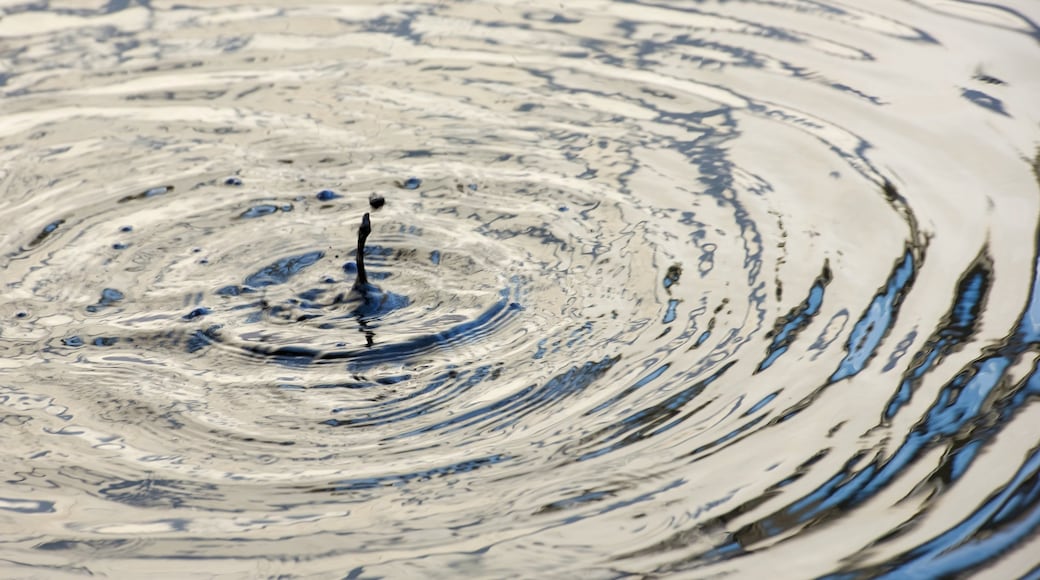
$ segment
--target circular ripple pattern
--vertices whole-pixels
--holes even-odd
[[[189,575],[360,577],[765,575],[850,577],[978,572],[1015,576],[1035,569],[1039,459],[1036,432],[1040,298],[1037,258],[1037,28],[1025,7],[882,3],[873,12],[821,3],[574,3],[302,4],[291,8],[84,2],[77,8],[43,4],[6,7],[0,22],[0,220],[0,368],[0,429],[5,437],[2,566],[54,575],[129,574],[175,565]],[[366,212],[374,225],[364,255],[371,285],[357,289],[357,227]]]

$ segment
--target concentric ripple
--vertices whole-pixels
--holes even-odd
[[[2,570],[55,577],[140,575],[159,569],[197,576],[406,577],[705,577],[723,574],[856,577],[1036,574],[1037,411],[1040,279],[1037,257],[1040,30],[1033,5],[884,3],[865,9],[819,2],[299,3],[289,7],[99,2],[24,4],[0,9],[0,234],[0,432],[5,436]],[[366,212],[373,223],[364,257],[370,285],[357,286],[357,227]]]

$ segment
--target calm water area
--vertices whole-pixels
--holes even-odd
[[[0,0],[0,578],[352,578],[1040,578],[1040,1],[880,0],[426,1]],[[360,255],[357,230],[367,212],[372,230]],[[358,284],[361,255],[369,283]]]

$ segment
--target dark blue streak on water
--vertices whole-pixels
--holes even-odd
[[[451,368],[435,377],[426,385],[402,397],[384,404],[391,411],[375,412],[366,409],[335,409],[334,412],[354,415],[345,419],[330,419],[322,423],[337,427],[357,427],[364,428],[417,418],[427,414],[444,405],[451,405],[456,396],[488,380],[495,380],[500,376],[501,362],[494,368],[490,365],[484,365],[471,370],[459,370]],[[422,403],[406,406],[398,405],[413,399],[420,399]]]
[[[421,33],[416,31],[413,25],[415,19],[422,13],[418,10],[408,10],[395,15],[383,15],[365,22],[364,27],[365,31],[392,35],[410,41],[419,47],[425,43]],[[417,152],[424,152],[424,149]]]
[[[983,311],[992,277],[992,261],[988,254],[988,250],[984,249],[964,274],[958,283],[953,306],[943,318],[938,330],[927,340],[923,348],[913,357],[910,368],[904,373],[899,389],[885,411],[885,420],[891,420],[902,406],[909,402],[912,394],[925,375],[940,363],[943,358],[956,351],[975,334],[979,314]]]
[[[634,383],[604,402],[592,409],[584,413],[583,416],[589,416],[600,412],[614,405],[623,399],[661,377],[670,367],[671,363],[665,363],[640,378]],[[656,358],[644,362],[645,366],[651,366],[657,362]]]
[[[404,433],[397,437],[410,437],[441,430],[450,431],[470,427],[484,421],[495,424],[492,430],[502,430],[540,407],[557,404],[563,399],[587,388],[612,367],[621,358],[616,356],[595,362],[587,362],[580,367],[573,367],[549,380],[543,386],[531,385],[506,398],[438,423]],[[378,420],[381,424],[420,416],[431,410],[431,404],[412,408],[407,411],[384,415]],[[489,375],[485,367],[475,372],[466,382],[464,389],[497,375],[494,371]],[[331,420],[324,423],[336,426],[357,426],[358,422],[354,420]],[[439,387],[444,384],[443,377],[432,381]]]
[[[207,315],[213,312],[208,308],[204,307],[200,307],[193,310],[187,314],[182,317],[183,320],[193,320]]]
[[[441,430],[452,431],[473,426],[487,420],[493,424],[492,431],[507,428],[538,408],[562,404],[563,399],[581,392],[594,383],[620,360],[620,355],[584,363],[581,367],[573,367],[549,380],[543,386],[531,385],[508,397],[454,417],[448,420],[402,434],[401,437],[421,435],[428,432]]]
[[[753,428],[763,421],[769,415],[765,414],[760,414],[757,416],[747,421],[723,435],[696,448],[687,453],[686,456],[698,459],[704,456],[716,453],[739,440],[740,436],[747,433],[754,433]],[[747,417],[759,412],[764,406],[776,396],[776,392],[766,397],[751,409],[743,414],[742,417]]]
[[[706,378],[687,387],[659,403],[642,408],[617,421],[614,425],[604,428],[595,433],[583,438],[583,444],[593,443],[599,448],[584,452],[578,456],[577,461],[592,459],[665,432],[675,427],[696,413],[700,408],[695,408],[682,413],[687,404],[703,392],[705,388],[728,371],[737,361],[731,361]],[[634,389],[630,389],[623,394],[627,394]]]
[[[900,361],[906,354],[916,340],[918,333],[916,327],[904,336],[904,338],[898,343],[890,356],[888,361],[882,369],[882,372],[888,372],[896,368]]]
[[[21,514],[40,514],[55,513],[55,502],[39,500],[29,500],[20,498],[6,497],[0,497],[0,510]]]
[[[186,343],[185,348],[188,353],[194,353],[204,349],[217,340],[218,333],[220,329],[220,325],[214,325],[202,330],[198,330],[190,334]]]
[[[139,507],[163,507],[176,508],[192,505],[201,500],[219,500],[221,496],[216,485],[191,481],[160,479],[146,479],[144,480],[122,480],[111,483],[99,490],[100,494],[108,499],[124,504]]]
[[[781,356],[785,353],[801,331],[806,327],[819,312],[822,305],[826,287],[832,281],[832,275],[828,261],[824,263],[823,269],[810,288],[809,293],[804,301],[781,318],[775,323],[774,328],[766,337],[772,339],[771,344],[767,347],[766,356],[754,373],[756,374],[768,368]]]
[[[779,395],[780,391],[777,391],[765,396],[753,405],[746,411],[745,410],[744,417],[758,412],[775,399]]]
[[[537,514],[543,514],[569,510],[586,504],[599,502],[616,496],[621,489],[611,489],[609,490],[585,490],[579,495],[556,501],[544,505],[535,512]]]
[[[670,324],[675,321],[677,314],[677,308],[681,301],[677,299],[669,299],[664,317],[663,316],[662,323],[665,324]]]
[[[28,244],[28,248],[31,249],[39,245],[44,241],[60,227],[65,223],[66,219],[58,219],[44,226],[41,230]],[[25,250],[25,248],[21,248],[21,252]]]
[[[666,493],[682,488],[687,483],[682,479],[672,479],[636,496],[631,496],[621,493],[622,499],[615,500],[601,505],[597,508],[583,510],[563,519],[560,523],[567,525],[582,521],[595,520],[601,516],[619,509],[625,509],[651,500]],[[538,509],[534,514],[543,514],[570,509],[592,503],[596,503],[613,498],[616,493],[624,488],[611,486],[601,490],[587,490],[579,496],[545,505]],[[621,573],[612,577],[625,578],[634,576],[630,574]]]
[[[1001,100],[996,98],[981,91],[970,89],[962,89],[961,96],[974,104],[1001,115],[1010,117]]]
[[[478,232],[486,236],[501,240],[514,238],[521,236],[528,236],[540,240],[541,244],[558,246],[561,251],[566,251],[568,246],[566,241],[556,236],[546,226],[540,226],[536,227],[532,226],[520,230],[512,229],[493,229],[491,223],[485,224],[478,228]]]
[[[366,491],[386,486],[396,486],[426,481],[436,478],[467,473],[485,467],[504,462],[512,457],[500,454],[496,454],[444,466],[411,473],[376,476],[365,478],[342,480],[333,482],[326,486],[309,490],[314,493],[330,493],[335,494]]]
[[[889,332],[894,324],[903,300],[908,292],[916,276],[917,265],[912,248],[908,245],[901,260],[898,261],[886,284],[876,295],[851,332],[846,347],[847,354],[831,377],[829,382],[833,383],[859,373],[875,355],[882,340]]]
[[[154,187],[137,194],[129,195],[123,197],[118,200],[118,203],[124,203],[138,200],[151,198],[162,195],[174,190],[174,186],[170,185]]]
[[[126,547],[132,544],[132,540],[126,539],[113,539],[111,540],[56,540],[44,542],[33,546],[33,550],[48,551],[74,551],[87,552],[95,554],[108,551],[109,552]]]
[[[255,289],[284,283],[304,269],[313,265],[325,256],[323,251],[313,251],[307,253],[286,257],[268,265],[244,279],[244,286]]]
[[[72,8],[53,6],[48,2],[42,3],[26,3],[15,5],[6,10],[11,14],[16,14],[24,12],[45,12],[63,15],[70,15],[78,17],[85,17],[111,14],[125,10],[131,7],[131,0],[108,0],[104,5],[97,8],[78,7]],[[151,9],[149,0],[133,0],[132,4],[134,8],[142,5]],[[112,34],[111,30],[106,33]]]

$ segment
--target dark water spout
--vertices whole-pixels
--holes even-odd
[[[357,266],[357,275],[353,287],[355,291],[359,290],[363,290],[365,286],[368,286],[368,280],[364,262],[364,254],[366,241],[371,232],[371,227],[370,214],[366,212],[363,216],[358,230],[357,251],[357,256],[356,260]]]

